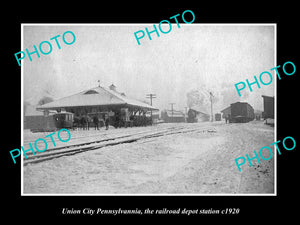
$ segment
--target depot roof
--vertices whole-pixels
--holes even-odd
[[[145,109],[150,110],[159,110],[155,108],[148,104],[128,97],[124,93],[120,93],[113,89],[113,90],[99,86],[94,88],[87,90],[81,92],[70,96],[65,97],[49,103],[37,107],[37,109],[53,109],[71,107],[94,106],[98,106],[121,105],[125,105],[134,106]]]

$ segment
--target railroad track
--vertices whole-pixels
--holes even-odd
[[[156,131],[146,131],[133,134],[123,135],[115,137],[111,137],[90,142],[86,142],[77,144],[49,149],[42,153],[38,153],[35,155],[31,154],[27,154],[27,159],[24,158],[23,165],[27,166],[26,165],[34,163],[38,163],[60,157],[73,155],[87,151],[95,150],[101,148],[115,145],[135,142],[139,140],[146,139],[175,134],[183,133],[208,131],[209,132],[215,132],[214,128],[201,128],[203,129],[195,128],[172,127]]]
[[[96,132],[91,134],[91,133],[86,134],[84,130],[82,133],[80,133],[84,135],[78,135],[76,130],[73,134],[72,132],[72,142],[80,142],[80,140],[88,138],[97,139],[99,139],[99,137],[103,136],[103,138],[118,138],[120,134],[118,133],[110,133],[109,135],[105,132],[100,133]],[[142,133],[149,132],[149,129],[148,131],[144,131],[144,130],[140,132],[132,131],[132,130],[128,128],[129,129],[124,129],[122,130],[126,132],[126,136],[129,135],[137,134]],[[37,139],[36,138],[32,138],[32,140],[29,140],[23,141],[23,146],[27,146],[30,143],[35,143],[33,142]],[[178,128],[178,126],[172,126],[174,127],[162,128],[165,130],[171,129]],[[53,132],[47,132],[45,135],[52,133]],[[55,140],[56,142],[59,139]],[[162,130],[161,128],[160,130]],[[53,138],[55,139],[55,137]]]
[[[71,148],[76,147],[97,143],[114,140],[121,138],[126,138],[134,135],[147,134],[152,133],[157,131],[143,131],[141,132],[137,132],[130,134],[120,135],[112,134],[109,136],[102,137],[98,134],[88,136],[84,136],[72,137],[72,142],[74,143],[75,141],[75,144],[70,145],[70,144],[54,148],[50,148],[46,150],[47,152],[51,151],[55,151],[63,149]],[[89,142],[85,141],[86,142],[80,142],[80,139],[85,138],[83,137],[88,138],[94,138],[94,140]],[[174,127],[168,127],[170,128],[160,129],[160,132],[164,132],[176,128]],[[27,152],[26,155],[30,157],[27,158],[32,158],[33,154],[32,152]],[[29,142],[33,143],[33,141],[27,141],[27,146]],[[46,153],[42,153],[40,154],[44,154]],[[79,139],[79,143],[78,141]]]

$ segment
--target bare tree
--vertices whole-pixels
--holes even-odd
[[[211,94],[210,96],[211,91],[208,91],[208,90],[204,88],[200,90],[198,89],[191,90],[191,91],[187,93],[187,106],[190,108],[194,106],[201,106],[206,108],[210,108],[211,106],[211,101],[214,103],[218,102],[219,98],[214,93],[214,97],[211,99]]]
[[[44,96],[46,97],[41,98],[38,103],[38,105],[44,105],[45,104],[53,101],[54,100],[50,97]]]

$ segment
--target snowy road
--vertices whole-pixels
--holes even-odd
[[[247,154],[252,155],[254,150],[258,150],[264,146],[269,146],[274,140],[274,128],[264,125],[262,121],[255,121],[245,124],[227,124],[223,122],[188,124],[161,124],[153,127],[113,129],[108,131],[72,131],[72,137],[79,137],[75,140],[81,139],[86,134],[84,140],[91,141],[98,135],[114,135],[138,132],[146,130],[157,130],[173,126],[180,126],[186,128],[199,128],[199,130],[189,133],[183,133],[144,139],[134,142],[105,147],[100,149],[63,157],[35,164],[24,165],[24,194],[38,193],[45,194],[243,194],[274,193],[274,160],[262,161],[260,165],[254,162],[254,168],[246,164],[242,166],[242,172],[238,171],[234,159]],[[25,133],[24,140],[30,138],[34,139],[37,134]]]

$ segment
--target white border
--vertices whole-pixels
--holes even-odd
[[[141,194],[44,194],[24,194],[23,191],[24,190],[23,183],[23,153],[21,150],[21,196],[277,196],[277,153],[276,149],[274,144],[274,152],[276,152],[274,155],[274,168],[275,166],[274,175],[274,193],[256,194],[248,193],[250,194],[219,194],[174,194],[145,194],[147,193]],[[122,24],[114,23],[110,24],[105,23],[97,24],[74,23],[68,24],[62,23],[42,23],[38,24],[34,23],[21,23],[21,52],[24,48],[23,43],[24,35],[23,37],[23,26],[107,26],[120,26],[153,25],[150,23],[130,23]],[[191,25],[193,26],[197,25],[204,26],[274,26],[274,67],[277,66],[277,23],[228,23],[224,24],[204,23],[203,24],[197,23],[191,24],[179,24],[182,26],[187,26]],[[23,93],[24,89],[23,84],[23,71],[23,61],[21,61],[21,143],[23,147],[23,118]],[[275,132],[274,139],[275,143],[277,139],[277,79],[275,79],[275,84],[274,91],[275,105],[274,132]]]
[[[24,93],[24,89],[23,85],[24,85],[23,81],[24,77],[23,72],[24,72],[23,67],[23,59],[21,62],[21,146],[23,146],[24,142],[23,136],[24,126],[24,117],[23,119],[24,114],[23,109],[24,111],[24,98],[23,100]],[[25,195],[27,195],[23,193],[24,188],[23,187],[23,152],[20,148],[21,154],[21,196]],[[24,36],[23,28],[23,24],[21,24],[21,50],[22,52],[24,48],[23,44]]]
[[[277,78],[273,80],[275,80],[274,95],[274,105],[275,103],[274,109],[275,113],[274,118],[274,127],[275,131],[274,138],[274,142],[278,141],[277,140]],[[274,152],[276,152],[276,154],[274,154],[274,168],[275,166],[274,175],[274,196],[277,196],[277,153],[275,145],[274,146]],[[277,24],[275,24],[274,28],[274,49],[275,49],[274,53],[274,57],[275,67],[277,66]]]

